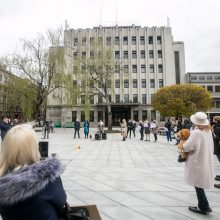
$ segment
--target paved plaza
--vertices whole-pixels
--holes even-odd
[[[196,194],[193,187],[186,185],[183,180],[183,171],[184,165],[177,162],[178,152],[177,154],[176,145],[167,143],[166,138],[159,135],[157,143],[153,142],[153,136],[151,136],[151,142],[141,141],[139,132],[135,139],[133,136],[125,141],[121,141],[121,137],[119,133],[115,134],[107,134],[107,140],[94,140],[95,128],[91,132],[93,139],[84,139],[83,130],[81,128],[81,138],[73,139],[73,129],[61,129],[55,129],[55,133],[50,134],[49,143],[49,153],[56,153],[66,166],[65,172],[62,176],[63,184],[68,196],[68,202],[73,205],[96,204],[99,210],[102,220],[142,220],[153,219],[158,220],[205,219],[220,220],[220,190],[215,188],[207,191],[207,196],[213,211],[211,214],[205,216],[193,213],[187,210],[189,205],[197,205]],[[220,167],[214,155],[214,165],[215,173],[220,174]],[[37,132],[40,141],[41,139],[41,132]],[[80,149],[76,149],[77,145],[80,145]]]

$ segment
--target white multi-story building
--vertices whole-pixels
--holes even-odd
[[[187,72],[186,77],[186,82],[190,83],[191,84],[195,84],[200,85],[207,89],[210,93],[211,92],[213,100],[212,103],[212,108],[207,112],[211,118],[215,115],[220,115],[220,72]]]
[[[185,66],[184,43],[180,41],[174,41],[170,27],[144,27],[132,25],[133,26],[116,26],[106,27],[101,26],[90,29],[73,29],[65,30],[64,35],[64,46],[63,48],[66,65],[64,69],[65,74],[72,74],[74,71],[74,58],[77,52],[73,51],[80,51],[81,55],[87,57],[91,56],[90,45],[92,41],[101,39],[104,45],[109,46],[110,44],[114,52],[115,59],[119,59],[123,63],[125,72],[120,73],[115,73],[114,83],[115,87],[111,93],[112,107],[113,125],[117,125],[118,121],[124,118],[128,119],[130,118],[138,121],[146,118],[150,120],[155,119],[160,120],[159,113],[155,112],[151,105],[151,100],[158,89],[164,86],[181,83],[185,82]],[[57,99],[52,98],[56,96],[53,94],[48,98],[47,119],[63,124],[71,122],[77,118],[82,122],[84,119],[84,112],[80,105],[82,99],[78,99],[77,105],[73,106],[68,106],[65,102],[63,98]],[[98,120],[102,119],[107,125],[107,116],[106,105],[100,102],[98,96],[94,98],[94,102],[90,107],[90,122],[97,124]]]

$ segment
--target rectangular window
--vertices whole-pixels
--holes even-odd
[[[82,52],[82,59],[86,59],[86,52]]]
[[[115,73],[120,73],[120,65],[115,65]]]
[[[139,120],[138,111],[133,111],[133,118],[137,123]]]
[[[162,58],[162,50],[158,50],[157,53],[158,51],[158,58]]]
[[[74,55],[74,59],[77,59],[78,57],[78,52],[74,52],[73,57]]]
[[[154,58],[154,51],[153,50],[149,50],[149,58]]]
[[[141,82],[141,86],[142,88],[146,88],[146,79],[142,79]]]
[[[128,45],[128,37],[123,37],[123,45]]]
[[[199,76],[198,79],[201,80],[205,80],[205,76]]]
[[[103,122],[103,111],[98,111],[98,121],[102,120]]]
[[[143,110],[145,111],[142,111],[142,119],[143,121],[147,119],[147,110]]]
[[[128,65],[124,65],[124,73],[129,73],[129,69]]]
[[[79,121],[84,122],[85,120],[85,112],[83,111],[81,111],[81,120]]]
[[[132,65],[132,73],[137,73],[137,65]]]
[[[151,96],[151,104],[153,102],[154,98],[154,94],[149,95]]]
[[[94,111],[90,111],[89,114],[90,118],[89,116],[89,121],[92,122],[94,122]]]
[[[133,88],[137,88],[137,79],[133,79]]]
[[[140,45],[145,45],[145,37],[144,36],[140,36]]]
[[[132,45],[136,45],[136,36],[132,36]]]
[[[119,37],[115,37],[115,45],[119,45]]]
[[[220,108],[220,101],[216,101],[216,108]]]
[[[75,122],[77,118],[77,111],[72,111],[72,122]]]
[[[159,79],[159,88],[162,88],[163,86],[163,79]]]
[[[124,59],[128,59],[128,51],[123,51],[123,57]]]
[[[78,38],[74,38],[74,46],[78,46]]]
[[[132,51],[132,58],[135,59],[137,58],[137,52],[136,51]]]
[[[141,50],[141,59],[144,59],[145,57],[145,51],[143,50]]]
[[[94,40],[95,42],[94,37],[90,37],[90,44],[93,45],[94,45]]]
[[[117,94],[115,96],[115,102],[118,103],[120,102],[120,96],[121,95]]]
[[[124,88],[129,88],[129,80],[125,79],[127,80],[124,80]]]
[[[206,80],[212,80],[214,78],[211,76],[206,76]]]
[[[119,51],[115,51],[115,59],[120,59],[120,52]]]
[[[106,43],[107,45],[111,45],[111,37],[107,37],[106,39]]]
[[[149,36],[148,38],[148,42],[149,44],[153,44],[153,36]]]
[[[81,104],[85,104],[85,95],[81,95]]]
[[[94,51],[90,51],[90,58],[93,59],[94,59],[95,55],[94,56]]]
[[[94,96],[92,94],[89,98],[89,100],[90,104],[94,104]]]
[[[215,86],[215,92],[220,92],[220,86]]]
[[[150,64],[150,73],[154,73],[154,65],[152,64]]]
[[[154,79],[150,79],[150,88],[155,88],[155,80]]]
[[[161,44],[162,43],[161,36],[157,36],[157,44]]]
[[[124,102],[127,103],[129,102],[129,95],[128,94],[124,94]]]
[[[138,102],[138,95],[137,94],[133,94],[133,102]]]
[[[163,66],[164,65],[160,64],[158,66],[158,71],[159,73],[163,73]]]
[[[100,95],[98,95],[98,103],[102,103],[103,101],[103,97]]]
[[[142,94],[142,104],[147,104],[147,101],[146,94]]]
[[[211,92],[213,92],[213,86],[207,86],[207,90]]]
[[[145,65],[141,65],[141,73],[146,73],[146,66]]]
[[[101,44],[103,43],[103,38],[102,37],[98,37],[98,41],[100,45]]]
[[[78,66],[73,66],[73,74],[77,74],[78,70]]]
[[[120,80],[118,79],[116,80],[115,81],[115,88],[120,88]]]
[[[82,40],[82,46],[86,46],[86,37],[83,37]]]

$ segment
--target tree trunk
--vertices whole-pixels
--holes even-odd
[[[111,107],[111,103],[109,102],[107,102],[107,106],[108,116],[108,131],[112,131],[112,116]]]

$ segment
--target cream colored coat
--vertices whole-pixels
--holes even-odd
[[[211,131],[202,131],[198,129],[194,129],[191,134],[187,141],[183,144],[183,148],[185,152],[189,152],[188,155],[187,159],[185,163],[184,178],[185,183],[199,188],[208,188],[213,187],[214,184],[213,179],[213,153],[214,147],[212,135]]]

